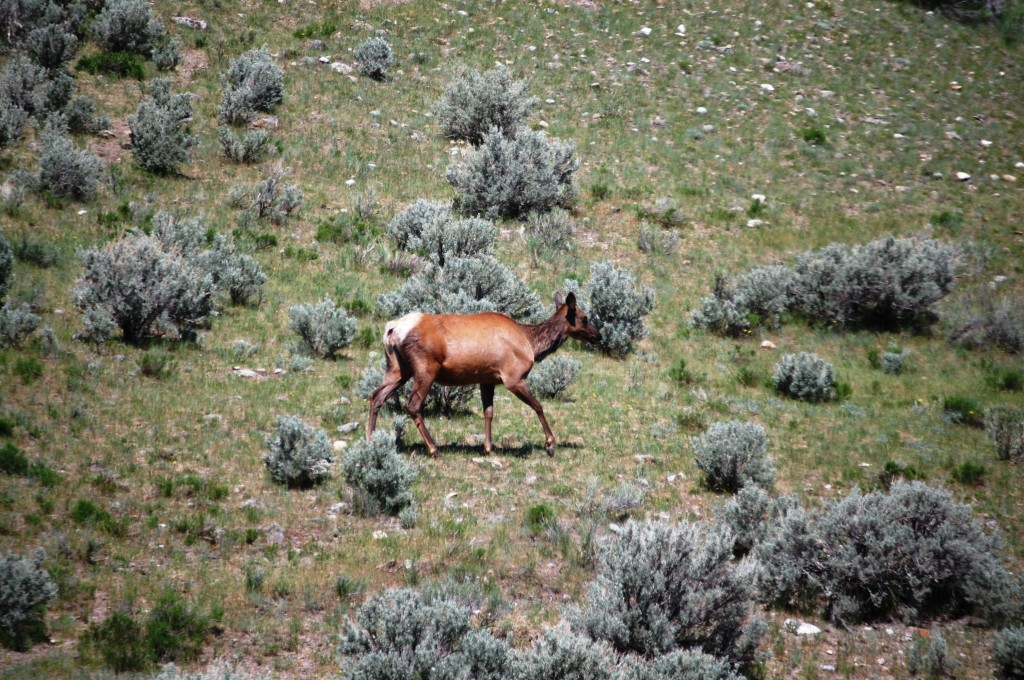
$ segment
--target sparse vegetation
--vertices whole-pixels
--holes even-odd
[[[334,461],[331,444],[323,430],[309,426],[296,416],[278,416],[276,431],[265,440],[269,452],[263,455],[263,460],[272,479],[277,483],[296,488],[307,488],[326,480],[330,475],[331,466]]]
[[[375,80],[384,80],[387,76],[387,71],[394,62],[394,58],[391,46],[385,39],[377,37],[367,40],[361,43],[353,53],[360,73]]]

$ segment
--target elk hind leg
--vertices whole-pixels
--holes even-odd
[[[411,376],[411,371],[403,367],[403,363],[396,354],[388,353],[387,358],[387,368],[382,384],[370,395],[370,414],[366,434],[367,440],[370,440],[376,426],[379,411],[390,396],[406,382]]]
[[[438,452],[438,447],[429,432],[422,416],[421,409],[433,382],[431,377],[417,375],[414,378],[412,394],[405,407],[425,442],[430,456],[436,456]]]
[[[493,404],[495,389],[495,385],[481,384],[480,387],[483,406],[483,410],[485,429],[485,436],[484,447],[485,453],[491,454],[493,448],[492,443],[492,432]]]

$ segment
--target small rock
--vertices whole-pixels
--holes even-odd
[[[284,542],[285,536],[283,528],[279,525],[275,523],[264,528],[264,532],[269,543],[279,545]]]
[[[1017,180],[1016,176],[1008,174],[1003,174],[1001,177],[1004,181],[1009,182],[1016,182]]]
[[[659,116],[654,116],[651,120],[651,125],[655,127],[662,127],[665,125],[665,121]]]
[[[982,146],[987,148],[993,144],[993,141],[983,139],[979,141]]]
[[[755,228],[761,226],[765,224],[764,220],[755,218],[747,221],[746,226],[749,228]]]
[[[260,379],[263,377],[257,372],[251,369],[244,368],[240,369],[237,369],[233,372],[237,375],[244,378],[253,379]]]
[[[536,484],[538,479],[536,475],[529,475],[524,479],[524,483],[529,486]]]
[[[1014,167],[1018,169],[1024,169],[1024,161],[1020,161],[1016,162]]]
[[[706,107],[700,106],[701,107],[697,107],[696,112],[701,115],[707,114],[708,110]]]
[[[348,447],[348,443],[342,440],[337,440],[333,442],[333,451],[336,453],[343,451]]]
[[[652,31],[653,30],[649,27],[645,26],[638,31],[638,34],[646,37],[647,36],[651,35]]]
[[[547,98],[546,100],[545,98],[545,103],[551,105],[556,103],[556,100],[551,98]]]
[[[326,44],[323,40],[319,39],[311,39],[308,43],[309,48],[314,51],[322,52],[327,48]]]
[[[622,529],[619,525],[611,522],[608,526],[609,531],[618,535],[622,533]]]
[[[268,115],[259,117],[251,123],[251,127],[275,129],[278,128],[280,123],[278,117]]]
[[[318,61],[323,64],[328,64],[332,61],[329,55],[319,56]]]
[[[329,505],[328,511],[333,514],[339,514],[346,508],[347,504],[343,502],[336,502]]]
[[[956,131],[946,130],[945,135],[948,139],[957,141],[961,141],[963,139]]]
[[[349,75],[354,71],[353,67],[343,62],[334,62],[330,64],[330,68],[336,72],[340,73],[344,75]]]
[[[172,16],[172,21],[177,24],[186,26],[196,30],[205,30],[207,27],[207,22],[203,20],[185,16]]]
[[[859,467],[866,468],[871,467],[871,464],[866,462],[863,462],[859,464]]]
[[[876,659],[876,663],[880,666],[884,666],[886,663],[886,659],[883,657],[879,657]]]
[[[804,111],[805,114],[810,117],[816,117],[817,113],[815,109],[810,107],[806,107]]]
[[[774,92],[774,88],[771,84],[767,83],[763,83],[760,85],[760,89],[765,92]]]
[[[686,33],[686,28],[684,24],[679,24],[677,28],[675,35],[676,35],[680,37],[684,37]]]
[[[240,509],[244,509],[255,508],[259,507],[259,504],[257,500],[252,498],[249,498],[242,502],[239,506]]]
[[[357,180],[353,179],[349,179],[345,181],[345,185],[350,187],[355,185]]]
[[[768,340],[764,340],[760,343],[760,347],[766,349],[775,349],[776,345],[772,341]]]
[[[381,115],[382,115],[380,110],[372,110],[370,113],[371,116],[377,118],[381,117]]]
[[[677,478],[678,477],[674,474],[669,474],[666,479],[670,483],[674,483]]]
[[[389,536],[385,531],[381,530],[374,530],[371,537],[375,540],[381,540],[385,539]]]
[[[342,396],[338,398],[337,402],[341,405],[349,405],[351,404],[351,400],[344,396]]]
[[[822,629],[812,624],[803,622],[800,623],[795,632],[798,635],[807,636],[820,634]]]
[[[547,129],[549,126],[547,122],[543,120],[538,121],[538,126],[543,129]]]
[[[957,172],[956,177],[960,182],[965,182],[971,179],[971,175],[965,172]]]
[[[651,455],[645,454],[636,454],[633,459],[640,464],[655,463],[659,462],[657,458]]]
[[[89,212],[83,208],[76,213],[80,216],[86,215]]]
[[[223,420],[223,415],[216,413],[209,413],[205,415],[204,414],[203,419],[207,421],[218,421],[218,422]]]
[[[829,664],[824,664],[820,666],[821,670],[829,672],[835,672],[836,670],[836,666]]]
[[[766,200],[766,196],[762,194],[756,193],[751,195],[751,200],[755,201],[759,203],[764,203]]]
[[[350,433],[354,431],[359,428],[360,424],[357,420],[352,422],[346,423],[341,425],[337,427],[338,432],[345,434]]]

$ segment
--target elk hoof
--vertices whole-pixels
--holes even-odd
[[[546,448],[547,455],[550,457],[554,457],[555,453],[555,447],[552,443],[552,445],[548,445]]]

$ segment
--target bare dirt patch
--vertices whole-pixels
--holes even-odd
[[[88,146],[105,164],[109,164],[120,161],[130,154],[130,129],[125,119],[112,119],[110,130],[104,130],[99,137],[90,140]]]
[[[206,53],[201,50],[195,49],[193,50],[183,50],[181,61],[178,67],[182,86],[188,85],[193,79],[196,73],[207,70],[209,66],[209,62]]]

